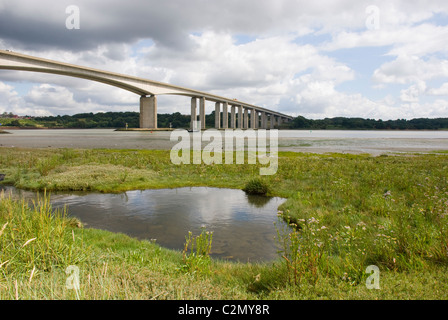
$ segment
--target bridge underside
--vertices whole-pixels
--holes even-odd
[[[73,65],[25,55],[4,50],[0,50],[0,69],[15,70],[49,73],[86,79],[104,83],[130,91],[140,96],[140,128],[157,129],[157,95],[168,94],[187,96],[191,97],[191,129],[205,129],[205,101],[215,102],[215,128],[219,129],[234,128],[246,129],[251,128],[273,128],[285,121],[289,121],[292,117],[274,111],[249,104],[195,90],[159,82],[141,78]],[[200,121],[201,128],[194,128],[196,121]],[[197,108],[199,99],[199,115]]]

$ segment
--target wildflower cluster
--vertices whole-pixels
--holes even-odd
[[[290,283],[297,285],[306,279],[314,284],[318,281],[319,272],[322,267],[322,263],[325,253],[327,240],[328,236],[326,234],[327,226],[321,225],[318,219],[312,217],[309,219],[298,219],[296,223],[288,223],[292,230],[291,232],[281,234],[278,230],[278,239],[282,249],[279,252],[285,262],[288,272],[288,278]]]

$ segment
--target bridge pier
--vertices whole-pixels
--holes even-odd
[[[238,106],[238,128],[241,129],[243,128],[243,108],[240,104],[240,106]]]
[[[256,129],[257,127],[257,123],[258,113],[255,109],[251,109],[251,122],[250,120],[251,127],[252,129]]]
[[[236,127],[236,119],[235,106],[233,105],[231,105],[231,111],[230,124],[230,128],[235,129]]]
[[[228,127],[228,102],[224,102],[223,105],[222,122],[222,127],[223,129],[227,129]]]
[[[139,124],[140,128],[157,129],[157,99],[155,95],[149,97],[141,96],[140,101],[140,107]]]
[[[220,102],[216,102],[215,105],[215,127],[216,129],[220,129],[221,125],[221,119]]]
[[[192,96],[191,101],[191,118],[190,129],[193,130],[204,129],[206,128],[205,117],[205,97],[200,97],[199,100],[199,120],[202,128],[198,128],[195,126],[197,121],[197,98]]]
[[[262,111],[264,112],[261,112],[261,124],[260,128],[265,129],[267,129],[267,116],[266,112]]]
[[[199,116],[199,120],[201,123],[201,129],[206,129],[205,112],[205,101],[206,101],[205,97],[201,97],[200,100],[200,105],[199,112],[200,112]]]
[[[194,97],[192,97],[191,100],[191,120],[190,129],[193,130],[197,130],[196,126],[197,116],[197,99]]]
[[[244,108],[243,125],[243,129],[248,129],[249,127],[249,119],[248,108]]]

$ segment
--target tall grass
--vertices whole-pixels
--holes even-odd
[[[299,230],[295,223],[289,223],[293,230],[285,233],[285,230],[281,230],[277,229],[279,243],[281,248],[279,252],[286,265],[288,281],[296,286],[300,285],[302,281],[307,281],[315,285],[321,275],[321,270],[328,256],[326,252],[328,240],[328,236],[325,230],[326,226],[319,226],[319,221],[313,218],[305,221]]]
[[[5,282],[26,282],[31,283],[34,279],[39,278],[40,274],[58,269],[64,269],[68,266],[82,263],[87,258],[89,250],[83,243],[81,224],[78,220],[67,218],[65,210],[53,210],[48,196],[44,193],[43,198],[39,198],[31,204],[13,199],[2,192],[0,196],[0,225],[2,225],[0,235],[0,285]]]
[[[193,233],[190,231],[186,237],[183,252],[183,261],[184,263],[181,269],[189,273],[208,273],[210,270],[210,255],[212,243],[213,233],[205,230],[207,229],[203,226],[199,235],[193,237]]]

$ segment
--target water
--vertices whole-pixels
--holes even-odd
[[[69,214],[78,218],[88,227],[123,233],[141,239],[156,239],[156,243],[171,249],[182,250],[185,242],[185,237],[190,230],[195,235],[199,234],[202,226],[213,233],[212,252],[211,256],[235,261],[252,262],[270,261],[278,258],[277,247],[277,228],[283,228],[287,225],[277,219],[277,208],[285,199],[274,197],[249,196],[240,190],[202,187],[130,191],[119,194],[87,193],[58,193],[51,195],[51,201],[54,208],[62,208],[67,204]],[[34,193],[7,187],[7,191],[26,198],[35,197]]]
[[[279,133],[279,150],[322,153],[328,152],[349,153],[359,154],[360,153],[368,153],[373,155],[377,155],[390,153],[413,152],[427,152],[443,150],[448,150],[448,131],[400,131],[396,130],[390,131],[368,130],[281,130]]]
[[[374,138],[397,139],[403,138],[404,139],[448,139],[448,131],[416,131],[384,130],[279,130],[280,137],[288,138],[300,137],[323,138],[353,138],[357,139],[362,138]]]
[[[434,150],[448,150],[448,131],[407,131],[351,130],[279,130],[279,151],[315,152],[319,153],[330,152],[357,153],[369,153],[375,155],[392,152],[426,152]],[[170,141],[170,132],[164,131],[126,131],[115,131],[111,129],[59,129],[55,130],[35,129],[31,130],[5,130],[11,133],[0,135],[0,146],[13,147],[36,147],[45,148],[49,147],[64,148],[106,148],[129,149],[171,149],[177,142]]]

